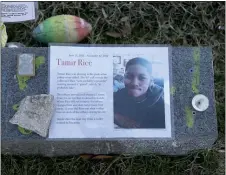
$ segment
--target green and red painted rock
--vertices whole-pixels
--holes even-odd
[[[59,15],[57,16],[51,17],[45,20],[41,23],[33,30],[32,34],[35,39],[40,42],[45,43],[49,43],[53,42],[58,43],[75,43],[80,41],[84,39],[91,32],[92,28],[91,24],[79,17],[71,15]]]

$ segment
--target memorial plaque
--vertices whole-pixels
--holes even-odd
[[[173,138],[171,122],[171,112],[172,108],[170,102],[170,83],[169,69],[171,62],[169,62],[171,55],[171,47],[102,47],[91,47],[58,46],[52,45],[49,51],[49,93],[56,97],[56,112],[50,127],[49,138],[97,138],[101,139],[105,138],[109,139],[122,138]],[[125,86],[120,90],[117,83],[112,84],[113,80],[120,81],[113,76],[113,70],[116,63],[120,66],[116,66],[119,70],[117,75],[123,76]],[[115,62],[115,56],[116,51],[120,61]],[[158,59],[159,63],[153,61]],[[126,65],[123,63],[128,60]],[[152,55],[156,55],[153,59]],[[112,90],[118,89],[116,92]],[[103,65],[100,70],[100,65]]]
[[[155,45],[65,45],[52,44],[49,48],[2,48],[2,104],[1,108],[2,126],[2,153],[29,155],[62,156],[84,154],[139,154],[154,153],[166,155],[182,155],[198,149],[211,148],[218,136],[214,93],[214,83],[212,51],[210,47],[176,47]],[[50,93],[55,96],[56,112],[52,119],[48,136],[44,138],[35,133],[24,133],[9,121],[15,113],[15,107],[25,96]],[[36,75],[22,81],[17,74],[17,54],[34,53],[36,57]],[[113,56],[120,56],[120,61],[115,61]],[[39,57],[46,58],[40,65]]]

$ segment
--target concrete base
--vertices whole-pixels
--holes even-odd
[[[171,96],[172,102],[171,106],[172,110],[173,124],[173,138],[168,140],[162,139],[155,140],[151,139],[140,139],[98,140],[62,139],[50,139],[44,138],[34,133],[28,134],[19,132],[17,126],[9,123],[10,118],[15,114],[15,107],[26,95],[46,94],[48,87],[48,48],[2,48],[1,60],[2,64],[2,103],[1,108],[2,154],[27,155],[62,156],[84,154],[142,154],[153,153],[165,155],[182,155],[194,150],[210,148],[217,138],[217,122],[215,108],[213,64],[212,63],[212,51],[210,48],[176,47],[172,47],[172,60],[170,76],[172,81],[170,82],[172,90]],[[37,56],[44,56],[45,60],[42,64],[37,63],[36,76],[21,84],[16,75],[17,67],[17,55],[22,53],[33,53]],[[191,116],[186,115],[186,108],[193,110],[191,102],[195,94],[193,91],[192,84],[195,75],[192,70],[196,70],[196,58],[194,52],[200,50],[199,69],[199,74],[200,82],[198,86],[199,93],[207,96],[210,104],[209,108],[203,112],[196,112]],[[188,121],[194,120],[193,125]]]

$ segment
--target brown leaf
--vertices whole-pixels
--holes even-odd
[[[88,159],[92,158],[94,156],[92,155],[80,155],[80,157],[87,160]]]
[[[118,38],[122,37],[122,34],[121,33],[113,32],[106,32],[106,35],[116,38]]]

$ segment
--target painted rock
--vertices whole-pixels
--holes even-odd
[[[45,20],[41,23],[33,30],[32,34],[35,39],[40,42],[45,43],[70,43],[74,43],[78,42],[82,40],[91,32],[92,28],[91,24],[79,17],[70,15],[59,15],[47,19]]]

